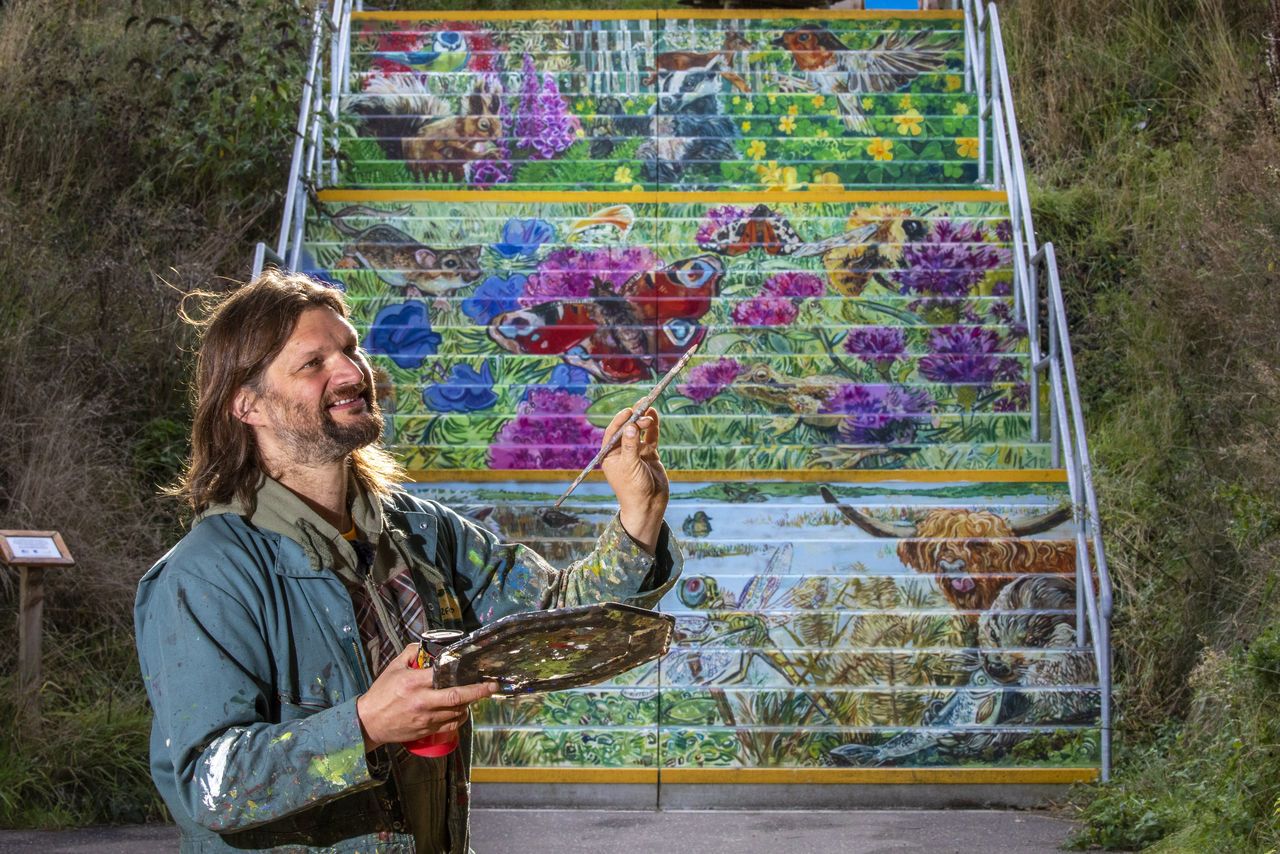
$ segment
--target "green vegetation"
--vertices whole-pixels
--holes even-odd
[[[1098,472],[1107,546],[1117,589],[1116,650],[1119,762],[1115,783],[1090,794],[1080,844],[1138,848],[1158,842],[1161,851],[1267,851],[1280,843],[1276,657],[1280,625],[1279,452],[1280,366],[1280,139],[1276,132],[1276,83],[1263,64],[1264,33],[1276,33],[1280,10],[1271,4],[1223,0],[1022,0],[1004,5],[1005,30],[1040,235],[1058,246]]]
[[[177,357],[187,340],[174,311],[184,291],[246,276],[250,245],[276,226],[296,110],[303,51],[295,5],[264,0],[222,0],[218,4],[57,0],[12,0],[0,9],[0,256],[0,528],[58,528],[79,560],[77,568],[51,573],[45,615],[44,719],[0,742],[0,826],[43,826],[159,818],[163,812],[147,771],[149,716],[133,649],[131,607],[138,576],[177,538],[178,519],[155,495],[156,485],[172,478],[186,451],[185,360]],[[0,581],[0,718],[15,732],[16,585],[7,571]]]

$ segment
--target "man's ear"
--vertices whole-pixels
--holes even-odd
[[[259,397],[253,390],[246,386],[242,386],[237,392],[231,403],[231,412],[234,417],[248,425],[261,425],[263,421],[258,407]]]

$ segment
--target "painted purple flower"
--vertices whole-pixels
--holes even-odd
[[[554,238],[556,234],[555,226],[546,220],[535,218],[511,218],[504,224],[500,241],[492,245],[493,250],[506,259],[518,257],[532,258],[540,246]]]
[[[936,382],[987,385],[997,381],[1016,379],[1022,372],[1017,358],[998,355],[1001,348],[1000,336],[996,331],[986,327],[942,326],[933,331],[930,338],[931,353],[920,360],[919,371],[925,377]]]
[[[1003,243],[1007,243],[1011,241],[1013,237],[1013,230],[1011,220],[1005,219],[998,222],[995,227],[995,233],[997,240]]]
[[[1025,412],[1029,410],[1030,402],[1030,387],[1028,383],[1021,382],[1014,385],[1005,397],[996,401],[993,408],[997,412]]]
[[[742,373],[743,365],[731,358],[722,358],[715,362],[700,364],[690,369],[688,382],[677,385],[677,392],[699,403],[703,403],[718,395]]]
[[[910,444],[915,441],[917,424],[936,408],[936,402],[927,392],[896,385],[880,385],[847,384],[841,386],[822,408],[822,413],[845,414],[838,427],[838,433],[842,441],[854,444]]]
[[[993,283],[991,290],[992,295],[998,297],[1012,296],[1012,281],[1008,279],[1003,279]]]
[[[1013,308],[1011,304],[1003,302],[993,302],[989,309],[989,317],[1001,323],[1009,323],[1012,319]]]
[[[696,233],[695,240],[701,248],[716,248],[714,238],[717,233],[736,222],[750,217],[750,209],[726,205],[709,209],[705,214]]]
[[[493,379],[488,364],[484,364],[480,372],[468,365],[455,365],[451,370],[449,377],[443,382],[428,386],[423,393],[423,399],[427,406],[438,412],[470,412],[491,408],[499,398],[493,391]]]
[[[487,159],[472,161],[466,164],[465,171],[467,182],[471,185],[482,189],[486,189],[495,185],[511,183],[513,177],[514,167],[510,160],[502,156],[497,159]]]
[[[656,269],[659,265],[657,257],[646,247],[613,247],[608,249],[584,250],[569,248],[553,251],[539,265],[537,271],[530,277],[520,301],[525,307],[560,298],[579,299],[592,295],[595,282],[607,284],[616,294],[623,285],[638,274]]]
[[[519,405],[516,417],[501,428],[491,448],[491,466],[496,469],[577,469],[586,465],[598,450],[604,431],[592,425],[583,414],[591,403],[586,397],[561,390],[538,389],[528,393],[528,399]]]
[[[793,322],[798,315],[798,308],[790,299],[771,295],[761,295],[740,303],[733,308],[732,313],[733,320],[740,325],[751,326],[785,326]]]
[[[850,331],[844,342],[844,348],[846,352],[874,365],[877,370],[883,374],[889,370],[895,363],[906,355],[906,344],[904,331],[899,327],[871,327],[856,327]]]
[[[969,223],[956,225],[945,218],[935,223],[931,232],[925,240],[904,246],[900,269],[891,274],[902,294],[915,294],[954,298],[964,297],[984,278],[987,272],[1008,263],[1009,251],[986,244],[986,236],[981,229]]]
[[[442,340],[441,335],[432,329],[425,304],[419,301],[409,301],[384,307],[376,316],[367,339],[366,346],[367,353],[388,355],[399,368],[410,369],[419,368],[427,357],[435,354]]]
[[[541,119],[540,136],[534,141],[534,146],[542,159],[549,159],[569,148],[576,140],[580,125],[578,119],[569,113],[567,104],[561,94],[554,76],[550,74],[544,74],[542,90],[538,97],[538,109]]]
[[[820,277],[812,273],[789,271],[776,274],[767,279],[763,287],[763,292],[774,296],[795,298],[820,297],[825,293],[825,284]]]
[[[480,325],[486,325],[495,317],[505,312],[514,310],[519,307],[518,297],[522,294],[528,278],[520,274],[515,274],[509,277],[490,276],[474,291],[473,295],[463,300],[460,307],[464,314]]]
[[[519,105],[515,126],[515,140],[518,148],[531,148],[539,131],[536,110],[537,100],[540,90],[540,79],[536,71],[531,54],[525,53],[523,59]]]
[[[553,75],[545,73],[540,81],[531,56],[526,53],[523,62],[521,91],[518,117],[515,124],[516,147],[533,150],[529,159],[551,159],[574,143],[579,126],[577,118],[570,114]]]

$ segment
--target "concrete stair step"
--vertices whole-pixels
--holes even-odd
[[[881,445],[829,445],[818,447],[802,444],[760,444],[742,448],[663,445],[662,455],[665,465],[674,470],[692,471],[703,470],[753,472],[764,470],[824,471],[859,468],[906,470],[981,470],[1047,468],[1052,463],[1049,443],[1018,441],[897,445],[887,450]],[[391,445],[387,449],[398,455],[410,472],[442,469],[463,471],[575,469],[585,465],[592,455],[580,453],[588,446],[543,451],[529,444],[492,458],[490,444],[467,443]]]

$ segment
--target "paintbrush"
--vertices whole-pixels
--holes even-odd
[[[609,452],[613,450],[621,440],[626,425],[636,423],[671,382],[688,363],[698,347],[697,342],[685,352],[671,369],[663,376],[649,393],[634,405],[632,415],[612,435],[608,441],[575,478],[564,492],[553,504],[552,508],[558,508],[567,497],[572,493]]]

